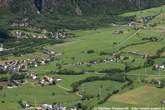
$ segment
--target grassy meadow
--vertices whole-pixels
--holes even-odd
[[[161,100],[165,100],[165,94],[164,96],[165,88],[160,89],[150,84],[146,84],[141,82],[142,79],[153,79],[160,80],[160,76],[163,80],[165,76],[165,70],[153,70],[153,65],[158,64],[161,64],[165,62],[165,52],[164,50],[160,52],[160,56],[153,57],[158,54],[159,50],[165,48],[165,29],[162,25],[158,24],[154,27],[150,26],[145,26],[141,29],[136,29],[131,26],[125,25],[120,25],[96,28],[96,29],[73,30],[68,32],[74,33],[76,37],[65,39],[64,43],[57,43],[53,41],[36,40],[34,41],[29,40],[14,42],[8,42],[3,45],[8,48],[21,48],[26,49],[27,46],[29,50],[34,49],[34,52],[25,53],[19,56],[11,54],[5,55],[1,58],[0,63],[4,63],[6,61],[34,58],[48,57],[40,51],[42,47],[46,48],[57,53],[61,55],[55,57],[57,58],[47,64],[39,66],[35,68],[30,68],[29,71],[37,73],[39,78],[41,78],[46,75],[53,77],[61,78],[63,80],[52,86],[46,86],[42,87],[34,82],[29,82],[29,83],[16,88],[8,89],[10,88],[4,87],[0,92],[0,109],[7,110],[17,110],[21,108],[18,101],[23,100],[27,100],[30,104],[34,105],[38,105],[46,103],[62,103],[66,105],[73,105],[77,103],[77,102],[81,102],[87,106],[94,107],[98,106],[102,107],[123,106],[161,106],[160,103]],[[121,82],[110,79],[108,80],[96,80],[85,82],[79,85],[77,92],[71,92],[68,90],[72,90],[72,84],[92,77],[100,77],[106,74],[111,73],[111,75],[118,74],[109,70],[120,70],[120,73],[125,75],[126,78],[132,80],[132,84],[126,86],[124,85],[130,81]],[[145,16],[153,16],[161,11],[162,9],[161,13],[165,11],[164,6],[156,8],[133,12],[128,12],[119,16],[129,16],[136,15],[138,20]],[[121,55],[121,59],[118,61],[98,62],[95,64],[87,65],[85,64],[94,61],[98,61],[106,59],[112,59],[112,53],[118,53]],[[128,53],[130,52],[134,52],[146,55],[152,56],[153,64],[145,67],[146,58],[136,55]],[[82,74],[62,74],[50,73],[50,71],[56,71],[59,70],[66,70],[73,71],[77,73],[84,71],[87,71]],[[104,103],[98,105],[98,102],[106,97],[115,90],[119,90],[119,93],[114,94],[106,99]],[[155,23],[155,21],[160,20],[163,22],[163,16],[159,15],[152,20],[151,23]],[[81,100],[80,94],[91,97],[88,99]],[[3,73],[0,77],[8,77],[9,74],[5,75]],[[151,39],[152,38],[156,38],[156,41]],[[84,63],[80,66],[79,63]],[[60,68],[56,65],[61,65]]]

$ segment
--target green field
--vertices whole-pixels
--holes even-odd
[[[21,87],[9,89],[8,88],[4,88],[0,93],[0,99],[1,101],[0,106],[1,104],[1,109],[8,110],[14,109],[15,110],[20,109],[20,105],[17,103],[21,100],[23,100],[25,99],[33,105],[37,104],[44,104],[46,102],[50,103],[50,104],[55,102],[64,103],[67,105],[69,104],[73,104],[74,102],[79,100],[80,98],[80,97],[73,94],[71,94],[60,88],[56,86],[52,86],[42,87],[31,84],[27,84],[29,85],[24,85]]]
[[[164,100],[164,98],[165,98],[163,94],[164,94],[165,89],[160,89],[153,87],[149,86],[145,85],[147,86],[144,86],[131,90],[127,92],[116,95],[115,95],[112,97],[103,105],[101,106],[107,106],[112,104],[110,103],[115,104],[115,103],[117,104],[119,103],[126,106],[132,105],[133,106],[141,106],[145,107],[152,106],[150,107],[160,106],[161,104],[160,105],[160,100]]]
[[[108,93],[112,93],[114,91],[112,90],[117,90],[121,88],[124,84],[118,82],[112,81],[93,81],[95,82],[87,83],[86,83],[80,86],[80,92],[84,92],[86,94],[90,96],[97,97],[99,94],[100,96],[100,98],[105,97]]]
[[[35,72],[38,76],[38,78],[42,78],[46,75],[53,77],[61,78],[63,80],[57,83],[57,85],[40,87],[35,81],[28,80],[28,83],[19,87],[9,89],[5,86],[0,92],[0,109],[7,110],[16,110],[20,109],[19,101],[22,99],[27,101],[31,104],[35,106],[46,103],[61,103],[67,105],[73,105],[79,102],[90,110],[90,107],[106,107],[121,106],[119,107],[128,106],[153,106],[160,107],[160,100],[165,100],[165,88],[157,88],[155,85],[142,82],[143,78],[150,81],[154,79],[156,80],[165,79],[165,70],[154,70],[153,65],[157,64],[162,65],[165,61],[165,27],[158,23],[155,27],[148,25],[146,26],[142,23],[137,22],[145,16],[153,16],[160,13],[161,9],[161,13],[165,11],[164,6],[140,11],[136,11],[125,13],[118,16],[127,17],[136,15],[136,22],[144,28],[135,29],[133,26],[124,25],[120,25],[96,28],[97,29],[75,30],[67,30],[68,32],[73,33],[75,37],[66,39],[62,42],[56,42],[53,40],[22,40],[18,41],[15,39],[4,43],[4,47],[13,50],[0,58],[0,63],[4,63],[5,61],[40,58],[49,56],[42,52],[43,47],[61,55],[54,55],[55,59],[47,64],[35,67],[29,69],[30,72]],[[162,13],[149,22],[154,23],[159,20],[164,23]],[[73,84],[80,82],[85,79],[88,81],[83,82],[78,85],[77,91],[72,92]],[[116,80],[112,78],[118,74],[120,75],[116,79],[125,77],[124,81]],[[0,78],[10,77],[9,73],[0,75]],[[115,60],[113,54],[120,54],[120,59]],[[26,31],[33,34],[34,30],[29,27]],[[66,69],[66,73],[52,73],[55,71],[61,71]],[[132,54],[130,52],[144,54],[143,56]],[[109,75],[110,79],[100,79],[103,77]],[[146,55],[152,56],[150,60],[144,57]],[[112,94],[115,90],[119,90],[116,94]],[[99,104],[98,102],[102,101],[103,100],[106,102]],[[89,63],[97,61],[95,64]],[[88,97],[87,99],[83,99],[84,97]],[[156,37],[156,40],[151,39]],[[103,61],[107,59],[110,61]],[[149,60],[152,61],[150,65]],[[66,74],[68,70],[70,73]],[[101,78],[96,80],[94,78]],[[14,54],[10,53],[10,52],[14,52]],[[22,49],[25,51],[20,51]],[[3,82],[2,84],[8,82]],[[92,80],[88,79],[93,78]]]

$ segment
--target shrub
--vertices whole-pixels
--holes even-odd
[[[90,54],[95,53],[95,51],[93,50],[87,50],[87,52],[85,53]]]
[[[26,75],[24,74],[20,74],[14,73],[16,74],[12,74],[12,77],[11,75],[10,80],[21,80],[26,78]]]

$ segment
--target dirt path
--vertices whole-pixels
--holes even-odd
[[[140,29],[138,30],[127,38],[127,39],[121,42],[120,43],[117,47],[119,47],[123,45],[125,43],[132,38],[136,36],[136,34],[140,32],[142,30]]]
[[[67,91],[71,91],[71,89],[69,89],[58,84],[57,86],[62,89],[66,90]],[[74,94],[80,97],[82,97],[82,95],[81,95],[77,92]]]

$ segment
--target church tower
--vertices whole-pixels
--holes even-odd
[[[34,2],[37,9],[37,13],[40,14],[43,8],[43,6],[44,0],[35,0]]]
[[[4,49],[3,48],[3,44],[1,44],[0,47],[0,51],[1,53]]]

